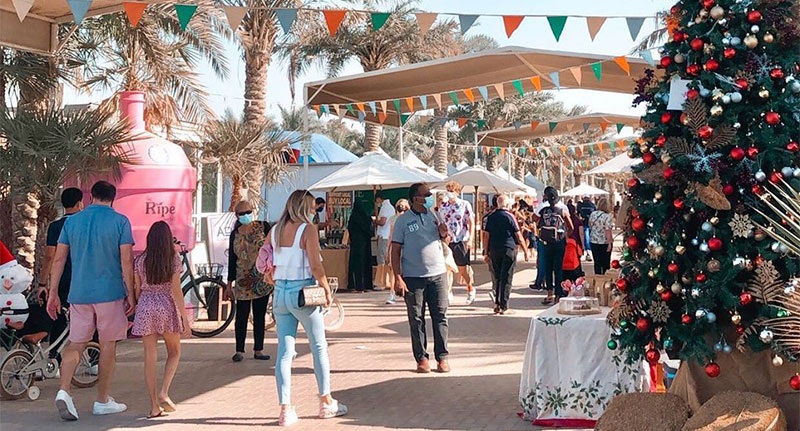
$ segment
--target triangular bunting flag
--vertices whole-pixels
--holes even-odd
[[[501,99],[505,99],[504,88],[504,84],[502,83],[498,83],[500,84],[494,84],[494,88],[497,93],[499,98]]]
[[[617,143],[613,141],[609,142],[609,147],[612,151],[615,150],[616,150]]]
[[[463,91],[465,95],[470,102],[470,103],[474,103],[475,101],[475,97],[473,92],[472,89],[464,89]]]
[[[609,123],[607,122],[601,122],[600,125],[601,130],[605,135],[608,125],[609,127]]]
[[[405,125],[411,116],[411,114],[401,114],[400,117],[401,125]]]
[[[468,31],[469,29],[475,22],[480,15],[459,15],[460,30],[462,35]]]
[[[353,105],[349,103],[345,105],[348,113],[352,115],[355,115],[355,110],[354,112]]]
[[[358,118],[359,122],[364,123],[365,121],[365,117],[366,117],[365,113],[361,112],[358,112]]]
[[[621,69],[627,73],[630,77],[631,71],[630,66],[625,56],[618,56],[620,57],[615,57],[614,61],[619,65]]]
[[[486,127],[486,120],[484,119],[478,119],[477,122],[477,127],[480,129],[482,129]]]
[[[326,114],[330,114],[330,110],[328,105],[321,105],[321,112]]]
[[[499,147],[495,147],[494,146],[493,151],[495,154],[499,154],[500,153],[500,149]]]
[[[558,70],[553,72],[548,75],[555,86],[557,90],[560,90],[560,78]]]
[[[368,102],[368,106],[369,105],[373,116],[377,115],[376,102],[372,101],[373,102]]]
[[[455,106],[459,106],[459,100],[457,94],[454,92],[450,92],[448,93]]]
[[[371,12],[371,19],[373,31],[378,31],[382,27],[383,27],[391,15],[390,13]]]
[[[12,0],[12,4],[19,19],[21,23],[25,18],[29,12],[33,4],[34,0]]]
[[[457,123],[459,128],[463,128],[466,124],[468,120],[467,118],[460,117],[457,119]]]
[[[520,154],[524,156],[525,154],[526,156],[527,148],[523,147],[524,148],[520,148]]]
[[[438,94],[434,94],[430,95],[434,98],[434,100],[438,108],[440,109],[442,108],[441,95],[441,94],[436,93]]]
[[[506,148],[500,148],[500,155],[503,156],[506,154]]]
[[[336,104],[333,105],[334,111],[335,111],[337,115],[341,117],[340,110],[341,112],[341,108],[340,105]]]
[[[425,95],[423,95],[419,97],[421,105],[423,110],[427,110],[427,96]]]
[[[246,7],[223,6],[223,8],[230,26],[234,31],[238,28],[247,12],[248,11]],[[283,30],[287,33],[288,33],[288,30]],[[288,26],[291,27],[291,22]],[[278,13],[278,11],[275,12]]]
[[[316,113],[318,117],[321,116],[321,109],[319,105],[313,105],[313,108]]]
[[[631,37],[634,42],[636,41],[643,25],[645,18],[641,17],[627,17],[626,21]]]
[[[572,75],[575,79],[579,87],[581,85],[582,79],[582,72],[580,67],[574,67],[569,69]]]
[[[436,13],[414,13],[421,35],[425,35],[431,27],[437,18],[438,14]]]
[[[335,36],[336,33],[342,22],[346,16],[347,10],[323,10],[323,14],[327,25],[327,27],[331,36]]]
[[[540,122],[534,121],[530,123],[531,132],[532,131],[536,132],[535,131],[538,127],[540,124]]]
[[[571,123],[569,123],[566,125],[568,133],[569,132],[572,132],[574,129],[575,125]]]
[[[520,96],[524,96],[524,89],[521,80],[514,80],[512,84],[517,90],[520,95]]]
[[[583,123],[582,128],[583,126],[583,131],[586,132],[589,130],[591,124],[589,123]]]
[[[384,112],[379,112],[377,115],[378,119],[380,124],[384,124],[387,117],[387,114]]]
[[[541,79],[539,76],[535,76],[531,78],[530,77],[531,82],[536,90],[540,92],[542,91],[542,88]]]
[[[284,34],[290,33],[293,24],[296,19],[298,13],[297,9],[276,9],[275,12],[276,17],[283,30]]]
[[[506,33],[509,39],[516,30],[517,30],[524,18],[524,16],[516,15],[511,15],[509,16],[503,16],[503,21]]]
[[[129,21],[133,27],[137,27],[140,20],[148,4],[143,2],[123,2],[123,7],[127,17]]]
[[[484,153],[482,154],[488,155],[490,150],[489,147],[483,147],[482,152]]]
[[[345,115],[347,111],[346,109],[341,109],[338,111],[338,115],[341,120]]]
[[[625,124],[621,123],[617,123],[616,125],[617,133],[621,133],[622,130],[625,126]]]
[[[410,112],[415,112],[414,105],[413,97],[407,97],[405,100]]]
[[[602,62],[592,63],[591,67],[597,80],[601,80],[602,78]]]
[[[513,125],[515,129],[515,130],[519,130],[521,128],[522,122],[520,121],[515,121],[514,120]]]
[[[593,41],[605,22],[607,18],[605,17],[586,17],[587,25],[591,40]]]
[[[363,103],[356,103],[356,106],[360,112],[365,113],[366,113],[365,106],[365,104]]]
[[[558,124],[557,122],[549,122],[549,130],[551,134],[554,131]]]
[[[485,86],[481,86],[477,88],[479,92],[484,101],[489,101],[488,90],[489,89]]]
[[[195,13],[197,9],[197,5],[179,4],[175,4],[174,6],[181,28],[181,29],[185,31],[191,19]]]
[[[438,121],[439,125],[443,127],[447,124],[449,120],[446,118],[440,118]]]
[[[80,25],[91,5],[92,0],[66,0],[74,17],[75,25]]]
[[[559,41],[565,26],[568,16],[548,16],[547,19],[556,41]]]
[[[399,98],[392,101],[392,102],[395,108],[395,112],[399,114],[400,113],[402,112]]]
[[[651,51],[649,50],[645,50],[640,53],[640,56],[651,66],[655,66],[655,62]]]

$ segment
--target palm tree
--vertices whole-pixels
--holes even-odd
[[[280,126],[282,130],[289,131],[299,131],[305,129],[309,133],[315,133],[323,131],[325,127],[323,123],[310,110],[305,107],[290,106],[286,107],[278,105],[281,116],[281,122]]]
[[[120,152],[117,143],[131,140],[127,123],[112,120],[113,112],[109,110],[84,110],[67,114],[63,110],[20,110],[14,115],[6,111],[0,112],[0,146],[4,155],[0,159],[0,190],[10,190],[12,230],[12,244],[20,264],[34,269],[38,238],[43,240],[47,224],[54,218],[56,197],[59,189],[69,175],[86,179],[90,174],[111,173],[118,177],[121,163],[128,162],[126,154]]]
[[[253,202],[261,202],[261,185],[277,183],[285,172],[286,161],[291,151],[290,147],[291,141],[279,130],[272,128],[269,122],[258,125],[248,125],[242,117],[226,111],[224,118],[209,122],[204,128],[204,140],[200,149],[202,163],[218,163],[223,176],[230,179],[232,184],[232,195],[228,211],[233,211],[236,203],[245,198]]]

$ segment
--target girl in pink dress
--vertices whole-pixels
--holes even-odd
[[[180,339],[182,333],[188,335],[191,330],[186,315],[180,284],[180,278],[182,271],[182,263],[172,243],[172,231],[167,223],[160,221],[153,224],[149,230],[145,252],[136,258],[134,263],[136,311],[132,333],[142,337],[145,353],[145,379],[151,403],[151,408],[148,418],[161,416],[163,412],[175,411],[175,405],[169,397],[169,389],[176,372],[180,357]],[[156,386],[157,344],[159,336],[165,340],[167,356],[161,390],[157,393]]]

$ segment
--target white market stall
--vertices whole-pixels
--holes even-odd
[[[586,172],[584,175],[598,175],[611,174],[609,175],[627,173],[632,171],[632,167],[643,162],[641,158],[631,158],[626,153],[622,153],[602,164]]]
[[[610,192],[589,185],[581,182],[581,184],[573,188],[562,193],[562,196],[573,196],[571,197],[579,196],[583,196],[606,195]]]

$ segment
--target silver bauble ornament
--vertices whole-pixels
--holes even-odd
[[[721,99],[722,103],[725,104],[730,104],[732,100],[730,95],[726,94]]]
[[[782,254],[787,254],[789,251],[789,247],[782,243],[779,246],[779,252]]]
[[[733,349],[729,344],[725,344],[723,348],[723,352],[727,354],[728,354],[732,353]]]
[[[684,63],[685,59],[684,55],[680,53],[678,53],[674,55],[673,59],[675,63],[680,64]]]
[[[788,88],[794,93],[800,93],[800,80],[794,80],[789,83]]]
[[[743,97],[741,93],[737,92],[733,92],[735,93],[731,93],[730,97],[732,102],[735,103],[739,103],[741,102]]]
[[[703,242],[699,247],[700,251],[707,253],[710,251],[708,244],[705,242]]]
[[[752,25],[750,29],[751,32],[754,33],[758,33],[760,31],[760,27],[757,25]]]
[[[699,246],[699,244],[700,244],[698,239],[696,238],[695,238],[691,240],[691,244],[694,246]]]
[[[775,253],[778,253],[780,248],[780,243],[776,242],[773,242],[771,245],[770,249]]]
[[[701,227],[703,231],[707,232],[711,232],[713,229],[713,225],[709,222],[704,222]]]
[[[793,176],[796,178],[800,178],[800,168],[795,168],[793,172]]]
[[[715,323],[717,318],[715,313],[714,313],[710,311],[708,312],[707,312],[705,317],[708,322],[711,323]]]
[[[724,347],[723,343],[722,342],[718,342],[713,346],[713,350],[718,353],[722,352]]]
[[[772,364],[777,367],[778,367],[782,366],[784,362],[781,356],[775,355],[772,360]]]
[[[673,294],[677,295],[681,293],[682,287],[679,283],[676,282],[671,285],[670,290],[671,290]]]
[[[732,44],[730,45],[736,46],[740,44],[741,44],[742,40],[738,37],[732,37],[730,43]]]
[[[706,315],[706,311],[703,309],[698,309],[695,313],[695,317],[699,319],[702,318]],[[697,289],[692,289],[692,296],[696,298],[699,294],[695,295],[695,291],[697,291]]]
[[[709,14],[714,20],[719,20],[725,16],[725,9],[718,5],[713,7],[710,9]]]
[[[760,170],[755,173],[755,179],[759,182],[763,182],[767,179],[766,173]]]
[[[793,168],[789,167],[784,167],[781,169],[781,173],[783,177],[789,177],[793,176],[793,172],[794,172]]]
[[[774,335],[772,331],[768,329],[763,329],[759,334],[759,338],[762,342],[766,343],[770,343],[773,339]]]

